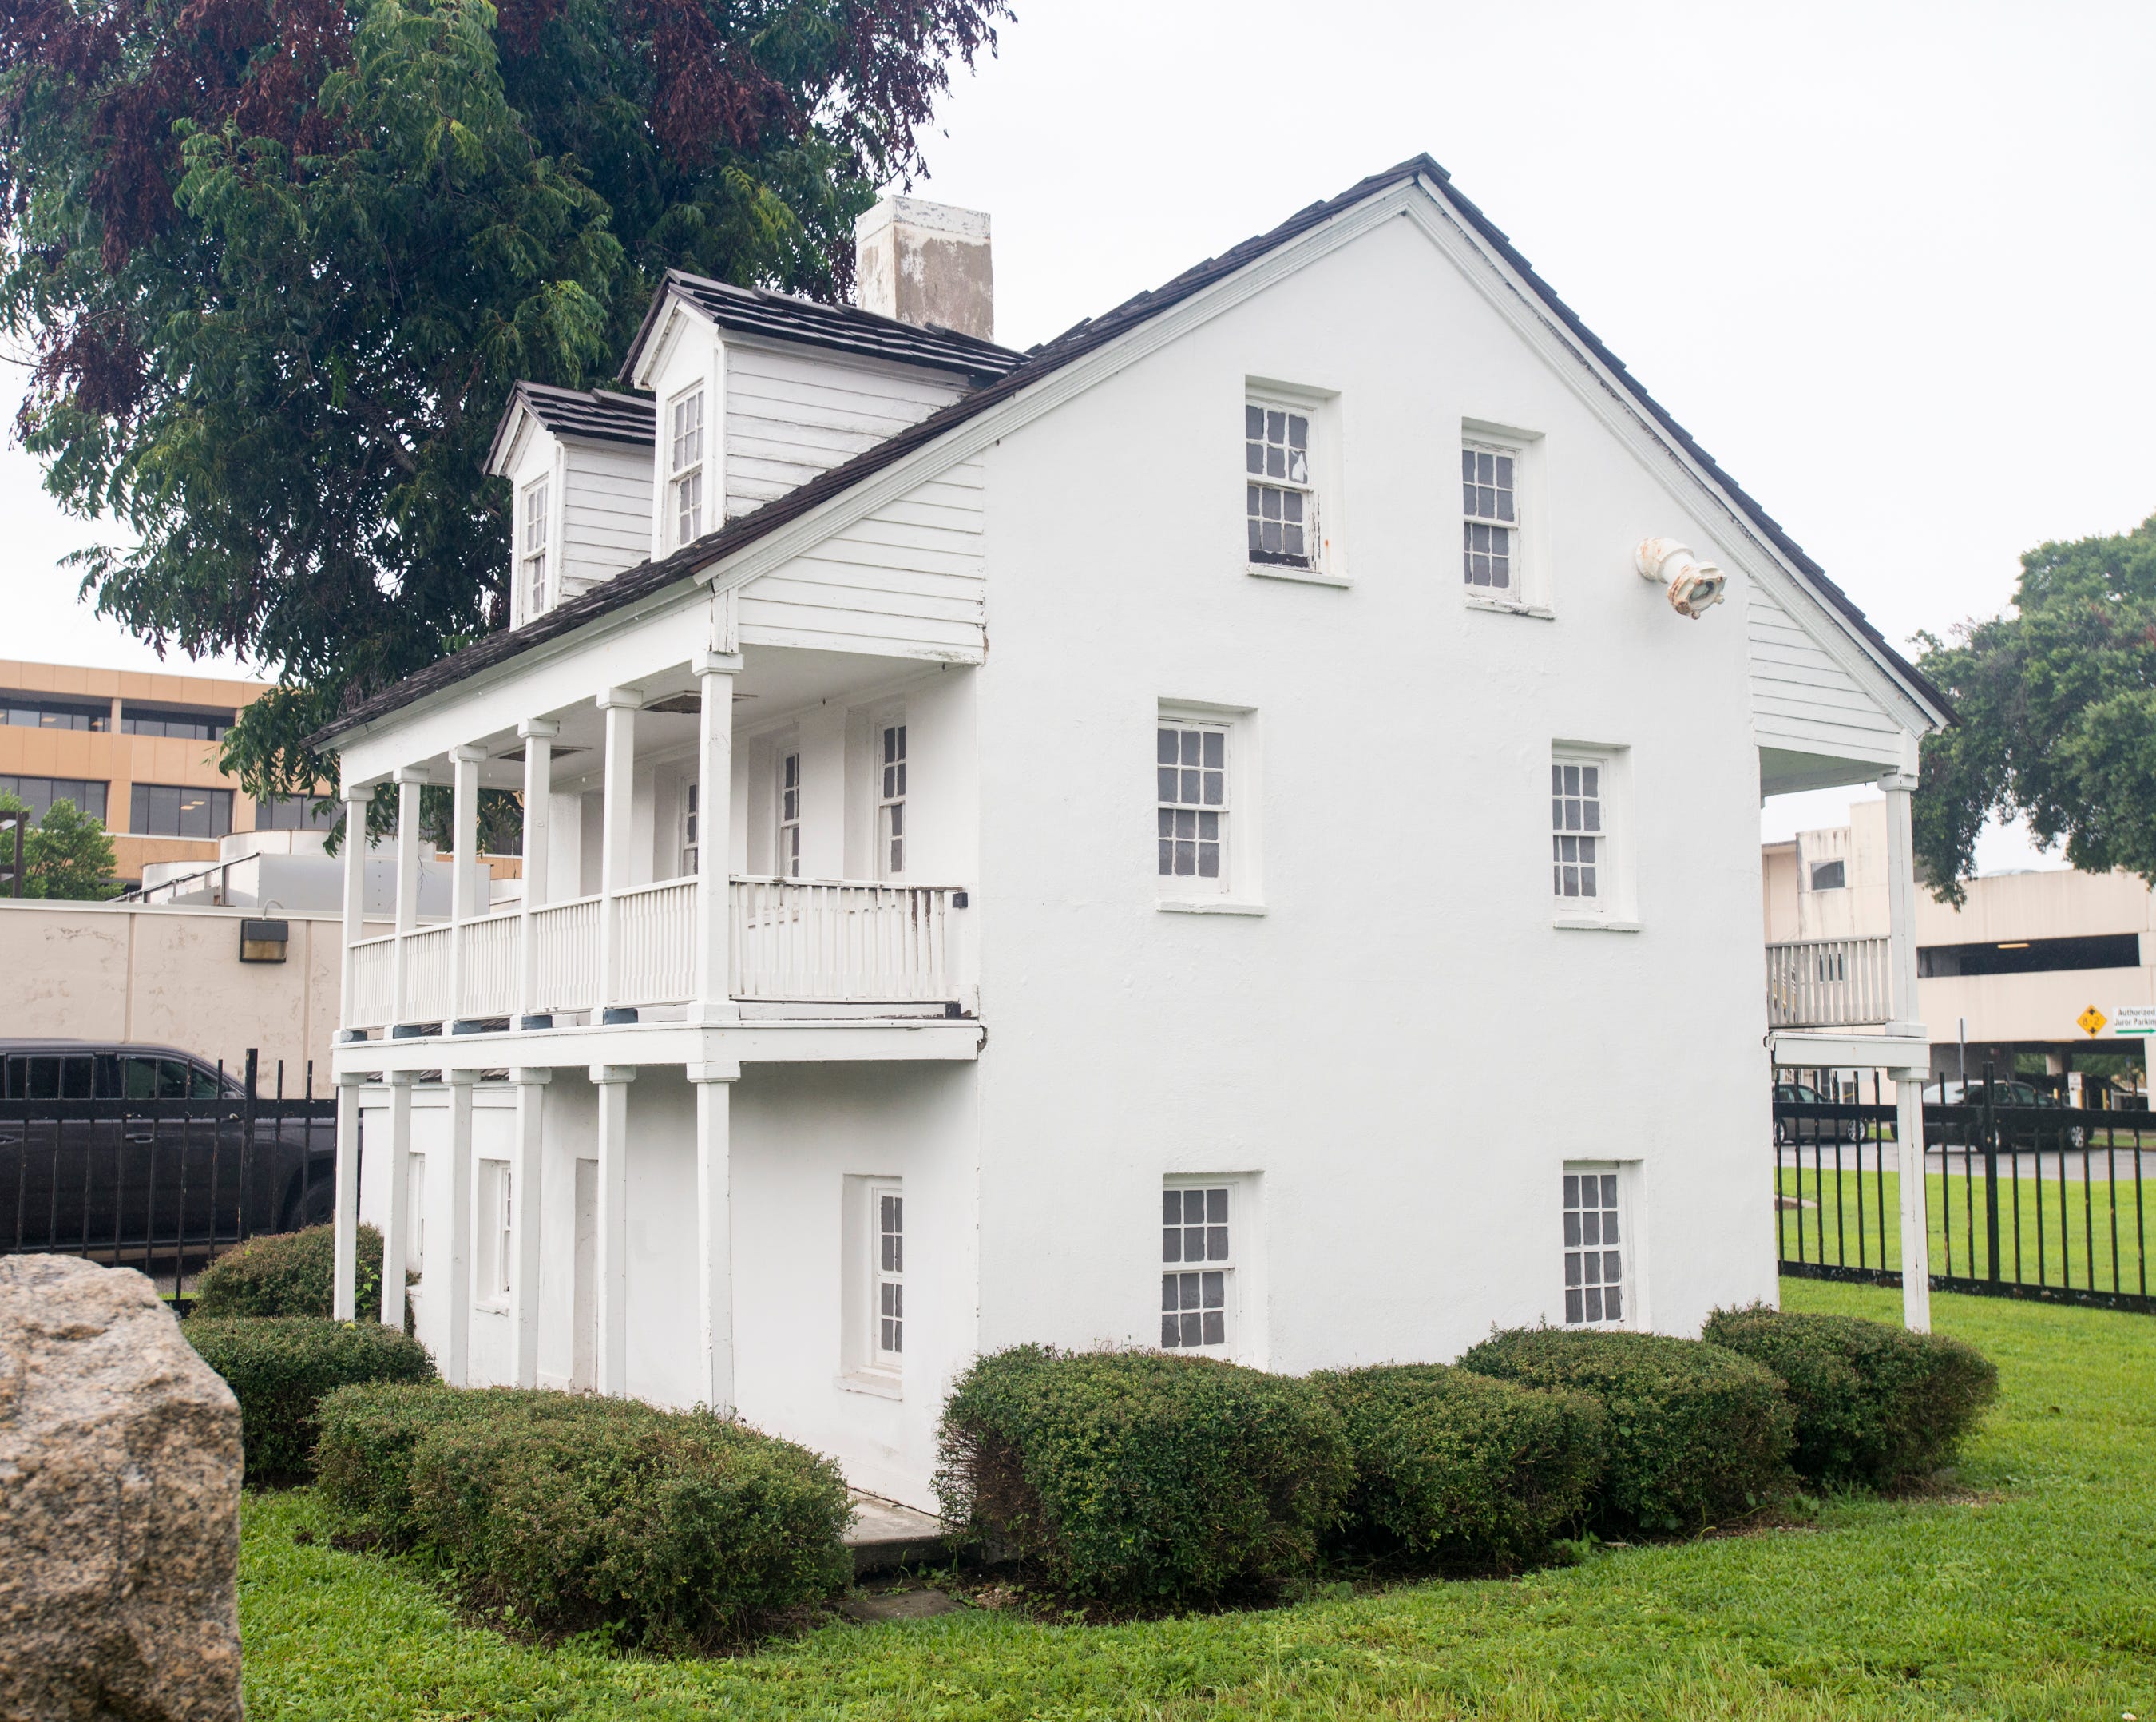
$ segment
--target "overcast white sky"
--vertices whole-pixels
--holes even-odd
[[[1265,0],[1021,0],[998,59],[957,84],[930,139],[927,195],[993,213],[999,340],[1028,346],[1419,150],[1433,154],[1629,366],[1897,641],[2004,605],[2022,551],[2044,540],[2123,531],[2156,510],[2156,8],[2145,0],[2044,3],[1692,4]],[[14,562],[8,655],[97,663],[148,663],[147,650],[80,609],[54,559],[98,530],[60,517],[39,494],[33,464],[13,448],[0,461],[0,522]],[[1770,803],[1768,835],[1837,819],[1837,794]],[[1980,857],[1989,866],[2025,861],[2026,844],[2002,833]]]

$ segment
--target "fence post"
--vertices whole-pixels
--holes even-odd
[[[1988,1060],[1984,1065],[1981,1122],[1984,1159],[1986,1206],[1987,1277],[1995,1283],[2000,1280],[1999,1232],[1996,1121],[1994,1108],[1993,1063]]]
[[[242,1103],[241,1181],[242,1214],[239,1231],[243,1242],[248,1236],[247,1211],[251,1195],[254,1155],[257,1088],[259,1069],[259,1049],[250,1046],[246,1052],[244,1068],[244,1097]]]

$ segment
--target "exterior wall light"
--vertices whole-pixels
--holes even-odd
[[[1696,560],[1691,550],[1679,541],[1665,537],[1651,537],[1643,541],[1635,552],[1635,568],[1644,578],[1665,585],[1669,602],[1675,609],[1697,621],[1708,609],[1723,601],[1727,577],[1713,563]]]
[[[240,923],[239,959],[240,963],[281,964],[287,960],[290,923],[281,919],[244,918]]]

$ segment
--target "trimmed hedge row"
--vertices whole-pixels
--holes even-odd
[[[1751,1509],[1788,1491],[1794,1419],[1782,1382],[1768,1369],[1715,1344],[1649,1334],[1542,1328],[1501,1333],[1471,1349],[1459,1361],[1469,1371],[1527,1385],[1578,1390],[1599,1399],[1607,1416],[1607,1462],[1597,1499],[1598,1516],[1611,1526],[1655,1533],[1695,1529]]]
[[[194,1317],[331,1316],[335,1228],[326,1223],[294,1232],[254,1237],[215,1261],[200,1277],[190,1305]],[[370,1224],[358,1226],[355,1308],[364,1314],[379,1309],[383,1244],[380,1232]]]
[[[1857,1318],[1825,1314],[1786,1313],[1756,1305],[1712,1313],[1704,1328],[1704,1339],[1756,1361],[1784,1380],[1795,1414],[1794,1468],[1806,1481],[1823,1485],[1857,1483],[1883,1488],[1932,1472],[1948,1462],[1982,1412],[1998,1396],[1998,1371],[1989,1360],[1965,1342]]]
[[[347,1324],[316,1317],[204,1318],[196,1314],[182,1324],[182,1331],[201,1356],[228,1382],[239,1402],[245,1481],[249,1483],[300,1482],[312,1476],[321,1400],[337,1389],[356,1383],[428,1381],[436,1375],[430,1355],[416,1340],[371,1322]]]
[[[1341,1416],[1353,1457],[1353,1478],[1337,1542],[1359,1555],[1512,1567],[1543,1556],[1559,1532],[1584,1519],[1603,1473],[1608,1420],[1599,1403],[1584,1393],[1527,1388],[1445,1365],[1401,1364],[1319,1374],[1310,1379]]]
[[[978,1360],[958,1383],[945,1408],[936,1487],[946,1519],[965,1529],[993,1558],[1019,1557],[1034,1565],[1065,1596],[1127,1606],[1212,1601],[1231,1596],[1276,1594],[1306,1581],[1352,1481],[1353,1457],[1340,1416],[1312,1384],[1217,1360],[1141,1351],[1075,1353],[1026,1344]]]
[[[346,1387],[323,1401],[317,1462],[323,1494],[352,1532],[393,1550],[409,1550],[439,1565],[457,1594],[474,1606],[512,1609],[523,1623],[548,1633],[608,1627],[630,1643],[655,1649],[708,1647],[737,1641],[765,1616],[827,1596],[849,1581],[852,1565],[840,1538],[853,1514],[844,1480],[833,1462],[708,1411],[668,1412],[632,1401],[516,1389],[463,1390],[430,1385]]]

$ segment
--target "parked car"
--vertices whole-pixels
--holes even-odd
[[[125,1260],[133,1252],[172,1251],[199,1257],[246,1234],[294,1229],[329,1218],[334,1193],[334,1127],[329,1104],[249,1099],[243,1081],[178,1048],[158,1045],[0,1039],[0,1251],[55,1249]]]
[[[1993,1078],[1988,1090],[2002,1148],[2025,1151],[2034,1149],[2082,1149],[2087,1139],[2083,1124],[2070,1117],[2046,1118],[2042,1113],[2071,1113],[2057,1095],[2018,1079]],[[1987,1083],[1980,1078],[1969,1081],[1946,1078],[1927,1091],[1928,1100],[1937,1094],[1938,1105],[1976,1108],[1986,1103]],[[1951,1139],[1955,1146],[1979,1146],[1974,1128],[1953,1129],[1942,1121],[1927,1124],[1927,1144],[1937,1146]]]
[[[1795,1143],[1841,1141],[1854,1144],[1863,1139],[1864,1124],[1853,1103],[1828,1101],[1808,1084],[1784,1081],[1774,1085],[1774,1140],[1778,1148]],[[1784,1112],[1784,1107],[1847,1107],[1846,1112],[1823,1116]]]

